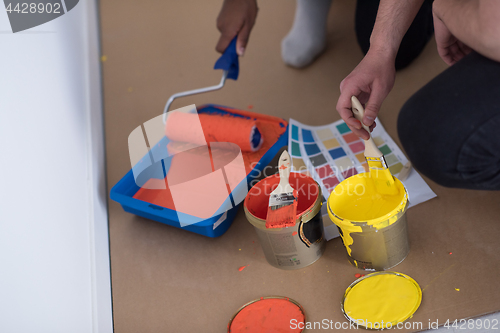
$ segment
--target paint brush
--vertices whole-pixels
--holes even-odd
[[[279,159],[278,165],[280,181],[275,190],[271,192],[270,196],[267,216],[266,221],[266,228],[276,228],[291,227],[295,225],[296,219],[298,191],[293,189],[289,183],[289,178],[291,166],[291,161],[288,152],[284,150]]]
[[[364,124],[362,120],[364,116],[364,109],[362,105],[356,97],[352,95],[351,99],[352,105],[352,110],[354,117],[360,121],[362,126],[369,134],[369,139],[365,140],[365,150],[364,155],[370,170],[370,174],[375,184],[376,189],[379,193],[393,195],[398,193],[397,187],[394,184],[394,179],[386,163],[384,156],[375,143],[371,135],[369,127]]]

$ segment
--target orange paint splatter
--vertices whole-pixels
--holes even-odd
[[[245,265],[247,266],[242,266],[237,269],[240,271],[240,272],[248,266],[250,265]]]
[[[357,272],[354,276],[357,278],[360,278],[362,275],[358,273]]]
[[[452,252],[449,252],[449,255],[452,255]]]
[[[248,105],[248,109],[253,109],[253,105]]]
[[[297,230],[296,232],[295,230],[292,234],[292,236],[294,236],[298,234]]]

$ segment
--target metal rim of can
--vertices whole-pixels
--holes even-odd
[[[400,182],[403,187],[405,191],[404,195],[400,203],[389,213],[383,216],[373,219],[366,221],[354,221],[343,218],[334,213],[330,205],[330,199],[335,192],[332,191],[327,201],[327,211],[329,216],[334,223],[340,227],[349,227],[359,225],[365,226],[368,225],[377,228],[378,224],[392,218],[396,217],[392,223],[396,222],[400,215],[404,214],[409,205],[409,198],[408,191],[404,183],[395,177],[395,181]]]
[[[405,200],[404,205],[400,204],[398,206],[396,211],[396,209],[389,214],[377,219],[377,223],[369,222],[376,220],[362,221],[353,221],[346,219],[341,218],[332,211],[330,207],[329,202],[327,202],[327,211],[330,218],[338,227],[345,228],[347,229],[360,226],[364,229],[366,228],[371,230],[376,229],[382,229],[388,226],[392,225],[402,217],[406,212],[409,206],[409,201]],[[380,227],[381,224],[389,220],[389,224],[382,227]],[[402,205],[402,208],[399,207]]]
[[[304,324],[306,321],[306,314],[304,308],[296,301],[288,297],[282,296],[266,296],[255,299],[245,304],[238,309],[234,314],[229,321],[227,328],[228,328],[227,333],[231,333],[231,325],[233,321],[239,313],[242,310],[246,307],[254,303],[267,299],[283,299],[288,301],[295,305],[299,308],[302,313],[304,317]],[[298,333],[299,333],[303,332],[303,328],[302,330],[298,331]]]
[[[322,195],[321,188],[315,180],[311,178],[316,185],[318,190],[318,194],[316,200],[312,206],[299,215],[297,216],[296,223],[297,226],[301,222],[306,223],[312,219],[316,214],[320,212],[322,204],[322,199],[321,201]],[[248,211],[245,203],[244,208],[245,214],[249,222],[254,226],[261,229],[266,230],[270,230],[265,227],[265,220],[260,218],[256,217]],[[274,175],[265,178],[260,181],[256,184],[254,186],[265,180],[270,177],[274,177]],[[278,231],[284,228],[276,228],[272,230]]]
[[[393,275],[401,277],[406,279],[415,285],[418,291],[418,301],[413,310],[409,313],[407,317],[401,321],[390,323],[393,325],[398,323],[403,322],[412,317],[419,307],[421,303],[422,297],[422,291],[418,283],[414,279],[407,275],[402,273],[396,272],[382,271],[380,272],[376,272],[368,274],[357,279],[349,285],[344,294],[341,303],[341,310],[345,317],[347,319],[351,322],[364,328],[370,330],[379,330],[384,328],[377,329],[368,327],[360,325],[358,321],[350,317],[345,311],[344,304],[345,306],[345,301],[349,293],[352,289],[355,286],[368,278],[378,275]]]

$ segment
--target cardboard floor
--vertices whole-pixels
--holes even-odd
[[[168,226],[124,212],[118,203],[109,200],[109,211],[114,323],[116,332],[224,332],[230,318],[241,305],[265,295],[283,295],[295,299],[304,307],[309,321],[345,322],[340,309],[341,296],[358,273],[364,273],[349,264],[340,239],[330,241],[322,258],[307,268],[295,271],[284,271],[271,267],[265,260],[255,232],[241,209],[229,230],[221,237],[212,239]],[[215,23],[222,1],[141,1],[100,1],[101,16],[106,136],[108,190],[130,170],[127,139],[130,132],[145,121],[161,114],[168,97],[174,93],[215,84],[220,80],[221,72],[212,69],[218,55],[214,49],[219,35]],[[395,270],[412,276],[423,289],[423,303],[410,321],[422,322],[424,330],[431,322],[473,317],[500,310],[500,289],[497,284],[500,274],[500,192],[472,191],[444,188],[426,179],[439,197],[412,208],[407,212],[411,247],[410,254]],[[328,23],[328,49],[313,65],[303,70],[292,69],[282,63],[279,44],[292,25],[295,3],[288,0],[259,2],[260,11],[245,56],[240,59],[240,79],[229,82],[221,91],[175,100],[172,109],[191,104],[214,103],[244,109],[253,107],[252,111],[296,120],[312,125],[326,124],[339,119],[335,106],[339,93],[339,83],[363,57],[355,40],[353,26],[355,0],[334,0]],[[396,121],[399,109],[413,93],[446,67],[437,54],[433,40],[411,67],[398,73],[394,89],[383,104],[380,120],[397,143]],[[250,265],[240,272],[238,267]]]

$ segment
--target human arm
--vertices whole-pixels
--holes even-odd
[[[439,54],[447,64],[452,65],[469,53],[472,49],[486,57],[496,61],[500,61],[500,1],[496,0],[435,0],[433,6],[433,12],[436,42]]]
[[[373,130],[374,120],[378,113],[382,103],[394,85],[395,75],[395,60],[401,41],[416,15],[424,0],[381,0],[373,30],[370,39],[370,48],[366,55],[356,68],[341,82],[340,87],[341,94],[336,107],[342,118],[355,134],[364,139],[368,139],[368,134],[362,127],[359,121],[354,118],[351,109],[351,96],[356,96],[365,107],[365,115],[362,122]]]
[[[216,46],[216,50],[221,53],[223,53],[233,38],[238,35],[236,46],[237,53],[241,56],[243,55],[248,42],[249,36],[255,22],[258,10],[257,4],[256,0],[224,0],[222,8],[217,18],[217,28],[222,33]]]

